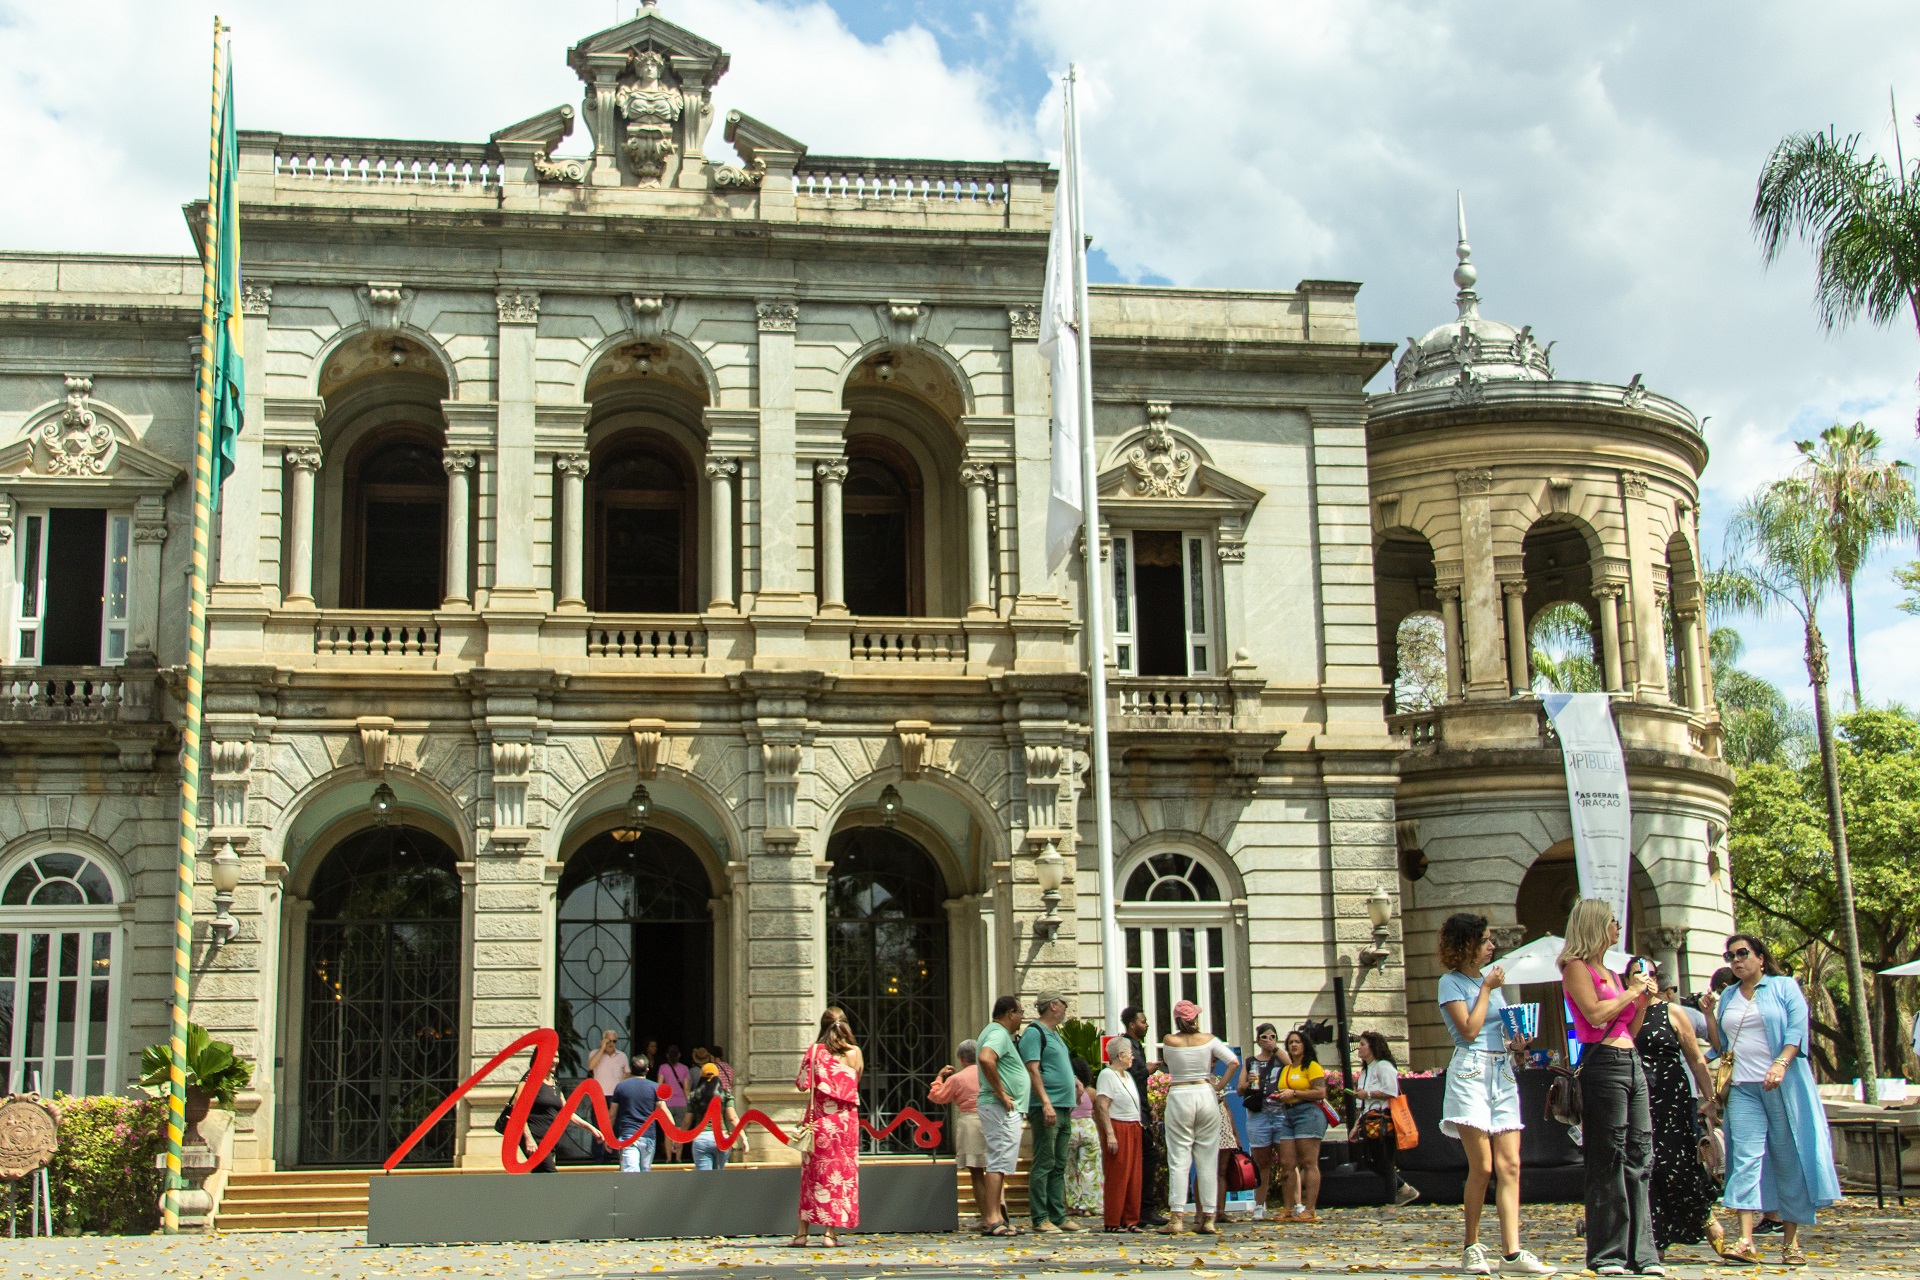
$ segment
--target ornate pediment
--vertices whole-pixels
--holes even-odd
[[[176,462],[141,447],[139,435],[126,416],[113,407],[92,397],[92,379],[84,374],[68,374],[64,400],[46,405],[28,415],[15,440],[0,448],[0,484],[13,494],[72,492],[74,487],[111,488],[130,494],[165,494],[185,473]]]
[[[587,176],[594,185],[625,185],[703,188],[711,184],[704,148],[712,120],[711,88],[728,68],[730,59],[718,46],[657,16],[650,3],[635,19],[591,35],[569,50],[568,61],[587,86],[583,114],[594,139],[594,164]]]
[[[1108,466],[1097,477],[1102,509],[1150,509],[1163,512],[1182,507],[1201,512],[1249,514],[1264,496],[1264,491],[1240,481],[1213,466],[1202,445],[1170,422],[1171,405],[1157,401],[1148,403],[1148,423],[1144,430],[1124,438],[1110,450]]]

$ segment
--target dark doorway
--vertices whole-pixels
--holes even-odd
[[[696,576],[693,493],[689,473],[666,442],[628,433],[620,446],[595,462],[592,475],[594,522],[593,606],[599,611],[629,613],[684,613],[694,611],[693,585]]]
[[[886,828],[862,827],[835,834],[827,848],[832,867],[828,890],[828,1000],[845,1011],[867,1063],[860,1082],[862,1115],[882,1129],[907,1105],[926,1110],[925,1085],[950,1058],[948,939],[944,881],[930,856],[912,839]],[[920,1153],[910,1142],[911,1126],[904,1126],[883,1144],[863,1138],[863,1150]]]
[[[398,825],[360,832],[329,851],[314,881],[306,933],[304,1034],[302,1047],[300,1159],[304,1165],[378,1165],[458,1084],[461,886],[453,851],[428,832]],[[452,1160],[456,1125],[451,1113],[415,1148],[410,1160],[427,1163]]]
[[[843,495],[844,584],[848,609],[855,615],[885,617],[919,616],[923,608],[917,569],[920,555],[919,517],[920,491],[910,458],[896,452],[885,440],[862,438],[858,445],[849,444],[848,474]]]
[[[98,665],[101,655],[107,513],[101,509],[52,508],[49,513],[45,584],[46,610],[43,621],[41,662],[45,665]]]
[[[419,611],[439,609],[444,597],[443,585],[446,483],[439,445],[405,437],[378,446],[353,472],[357,518],[353,527],[357,540],[352,567],[358,588],[357,608]]]
[[[1138,674],[1145,676],[1187,676],[1187,627],[1182,565],[1182,536],[1176,531],[1140,530],[1133,534],[1134,551],[1136,636],[1139,647]]]

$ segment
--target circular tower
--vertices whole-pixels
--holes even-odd
[[[1448,913],[1471,909],[1493,920],[1502,947],[1561,932],[1578,891],[1563,760],[1538,694],[1554,688],[1608,690],[1627,764],[1633,820],[1631,916],[1624,945],[1661,961],[1685,991],[1705,985],[1733,915],[1723,853],[1732,776],[1721,760],[1698,557],[1698,481],[1708,456],[1699,422],[1685,407],[1642,386],[1561,380],[1533,331],[1482,317],[1462,212],[1455,273],[1457,317],[1406,344],[1391,392],[1371,399],[1367,431],[1381,652],[1394,731],[1406,736],[1397,801],[1410,1031],[1415,1066],[1443,1066],[1449,1043],[1435,999],[1434,935]],[[1529,1000],[1545,995],[1543,1040],[1559,1019],[1557,995],[1528,991]]]

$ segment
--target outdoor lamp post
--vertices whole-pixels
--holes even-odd
[[[879,798],[879,804],[883,825],[889,828],[896,826],[902,803],[901,794],[893,784],[889,783],[883,789]]]
[[[385,827],[391,824],[397,805],[397,796],[389,784],[383,781],[375,789],[370,799],[368,807],[378,826]]]
[[[650,794],[642,782],[636,785],[626,805],[626,824],[611,833],[616,840],[623,843],[631,843],[640,839],[646,830],[651,812]]]
[[[1034,859],[1035,876],[1041,892],[1046,914],[1033,925],[1036,936],[1051,938],[1056,935],[1061,922],[1058,913],[1065,876],[1065,862],[1053,841],[1049,841],[1043,853]]]
[[[1359,958],[1363,970],[1376,965],[1384,967],[1390,958],[1391,953],[1387,946],[1388,935],[1393,909],[1393,902],[1383,885],[1376,885],[1375,891],[1367,898],[1367,910],[1372,929],[1372,945],[1361,950]]]
[[[224,840],[220,851],[209,863],[210,876],[214,889],[215,916],[211,924],[210,939],[215,948],[222,947],[238,934],[239,923],[230,912],[241,874],[241,863],[230,840]]]

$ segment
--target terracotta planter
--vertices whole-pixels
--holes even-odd
[[[186,1090],[184,1105],[184,1125],[182,1147],[206,1145],[197,1128],[200,1121],[204,1120],[212,1108],[214,1098],[211,1093],[196,1086],[189,1085]]]

